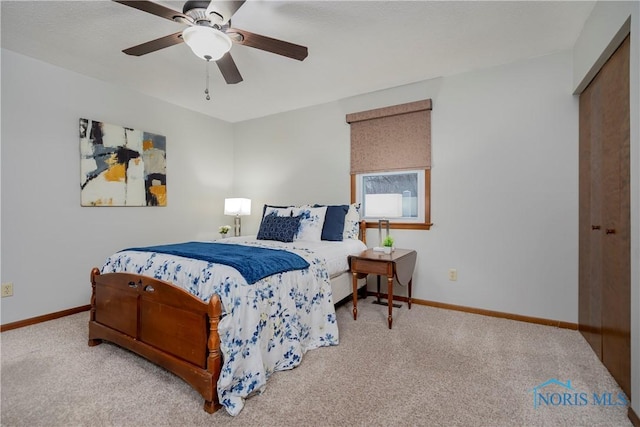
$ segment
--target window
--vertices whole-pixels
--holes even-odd
[[[430,123],[431,99],[356,113],[348,114],[346,118],[351,127],[351,203],[361,203],[361,217],[367,221],[367,227],[378,227],[378,219],[389,219],[392,228],[429,229],[431,225],[430,218],[430,176],[431,158]]]
[[[380,219],[388,219],[392,221],[398,221],[416,223],[424,223],[424,180],[424,170],[415,170],[411,171],[391,172],[356,174],[356,200],[361,203],[361,217],[368,221],[376,221]]]

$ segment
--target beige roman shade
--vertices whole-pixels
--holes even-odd
[[[345,119],[351,126],[351,174],[355,174],[398,170],[431,169],[431,131],[430,114],[432,107],[431,99],[360,112],[348,114]]]

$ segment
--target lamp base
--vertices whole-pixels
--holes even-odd
[[[390,225],[390,221],[387,219],[381,219],[378,221],[379,241],[380,246],[383,246],[384,239],[389,236]],[[385,237],[383,239],[382,233],[384,224],[386,231]]]
[[[235,237],[239,237],[241,234],[241,220],[239,215],[237,215],[234,219],[234,235]]]

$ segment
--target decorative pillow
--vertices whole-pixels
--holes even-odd
[[[349,204],[349,209],[345,217],[345,221],[343,235],[343,239],[359,239],[360,208],[360,203]]]
[[[320,241],[326,214],[327,207],[316,207],[305,206],[293,209],[293,215],[302,216],[302,218],[298,232],[294,240],[316,241]]]
[[[277,216],[292,216],[292,212],[293,206],[274,206],[265,204],[263,208],[263,217],[273,212],[275,212]]]
[[[292,242],[300,227],[302,216],[279,216],[274,212],[273,212],[266,215],[262,220],[257,237],[258,240],[274,240],[284,242]]]
[[[332,241],[342,241],[343,237],[345,221],[345,217],[349,209],[349,205],[329,205],[328,204],[321,236],[321,240]],[[313,207],[320,207],[323,205],[316,205]]]

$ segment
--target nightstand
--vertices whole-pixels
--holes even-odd
[[[358,255],[353,255],[349,257],[350,270],[351,270],[353,279],[353,312],[354,320],[357,320],[357,280],[370,274],[383,275],[387,276],[388,290],[388,297],[387,301],[388,309],[388,328],[392,329],[393,289],[393,285],[394,277],[400,284],[408,286],[408,308],[411,309],[412,287],[412,280],[417,254],[415,250],[401,249],[396,249],[390,254],[375,251],[369,249]]]

